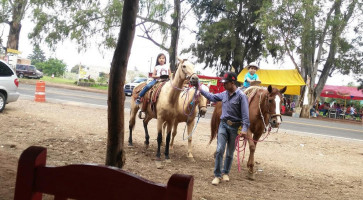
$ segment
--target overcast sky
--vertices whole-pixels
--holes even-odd
[[[110,68],[110,64],[113,56],[113,50],[103,50],[101,53],[96,45],[89,48],[86,52],[78,53],[76,43],[67,40],[63,43],[58,45],[56,52],[50,52],[45,45],[41,46],[42,50],[46,53],[47,58],[51,57],[55,57],[64,61],[67,65],[68,69],[71,69],[75,65],[80,63],[87,66],[99,66],[106,70]],[[147,73],[155,64],[157,54],[161,53],[166,53],[148,40],[138,37],[137,35],[141,34],[140,30],[137,28],[128,65],[128,70],[133,70],[136,68],[140,71]],[[29,54],[31,54],[33,50],[33,46],[27,37],[33,26],[29,19],[25,18],[23,22],[20,37],[19,49],[22,53],[19,57],[27,58]],[[327,81],[327,85],[346,85],[350,82],[357,84],[350,76],[345,76],[335,73],[333,77],[329,77]],[[179,53],[183,47],[184,48],[188,47],[191,43],[195,42],[195,36],[188,31],[182,31],[180,35],[179,48]],[[260,67],[263,69],[294,69],[294,67],[288,59],[286,59],[285,63],[274,64],[271,62],[267,63],[265,62],[261,62]],[[202,75],[215,76],[216,71],[211,69],[202,70],[203,64],[196,64],[196,70],[201,71]],[[6,44],[8,31],[8,27],[4,30],[3,37],[4,44]],[[187,56],[182,56],[182,58],[188,58],[188,54]],[[193,20],[192,18],[188,20]],[[0,30],[2,30],[1,26]]]

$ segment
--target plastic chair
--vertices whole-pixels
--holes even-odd
[[[329,118],[336,118],[336,114],[337,114],[335,109],[333,110],[329,110]],[[334,117],[331,117],[332,116]]]
[[[193,183],[194,181],[193,176],[177,174],[172,175],[167,185],[157,184],[132,174],[116,168],[98,165],[70,165],[59,167],[46,167],[46,148],[33,146],[25,150],[21,155],[19,159],[18,167],[15,190],[14,200],[42,200],[42,193],[53,195],[55,200],[64,200],[68,198],[74,199],[101,200],[105,199],[109,200],[118,199],[144,199],[187,200],[192,199]]]

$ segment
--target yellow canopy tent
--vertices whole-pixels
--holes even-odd
[[[300,88],[305,85],[305,83],[303,79],[299,73],[296,69],[288,70],[271,70],[259,69],[256,73],[259,77],[262,86],[266,86],[271,85],[279,89],[281,89],[285,86],[287,86],[287,90],[286,90],[285,94],[292,95],[300,95]],[[240,73],[236,79],[243,84],[245,75],[248,71],[248,69],[244,68]]]

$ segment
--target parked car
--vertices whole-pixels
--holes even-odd
[[[1,113],[4,109],[6,104],[8,103],[17,101],[19,94],[17,91],[19,83],[18,78],[15,73],[8,64],[7,64],[1,60],[0,61],[0,111]]]
[[[136,78],[133,82],[126,84],[125,84],[124,88],[124,92],[126,96],[131,96],[134,88],[141,83],[146,81],[148,79],[144,77],[139,77],[141,78]]]
[[[43,77],[43,73],[36,69],[36,67],[32,65],[28,65],[18,64],[16,66],[16,73],[19,78],[23,78],[25,77],[30,78],[34,78],[38,79]]]

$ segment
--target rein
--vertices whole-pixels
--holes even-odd
[[[266,132],[267,130],[267,133],[263,139],[259,140],[253,140],[253,138],[250,138],[246,137],[241,140],[241,134],[238,134],[235,141],[235,146],[237,149],[238,168],[239,173],[240,172],[241,166],[241,162],[242,164],[245,157],[245,151],[247,144],[247,140],[251,140],[256,143],[264,141],[269,135],[272,129],[271,124],[269,123],[266,125],[263,114],[262,115],[261,105],[262,93],[260,93],[259,104],[259,109],[260,113],[265,129]],[[267,113],[271,115],[270,118],[276,116],[281,116],[281,114],[271,114],[269,108]],[[243,156],[241,160],[240,158],[240,153],[243,152]],[[242,144],[240,144],[240,141],[242,141]],[[243,160],[242,161],[242,162],[239,161]],[[277,130],[278,132],[278,129]]]
[[[191,134],[186,138],[184,136],[185,136],[185,132],[187,125],[189,121],[189,117],[193,114],[194,110],[196,107],[196,102],[195,104],[197,98],[200,97],[200,92],[199,94],[197,89],[196,89],[192,100],[190,104],[192,107],[192,108],[189,113],[190,114],[185,113],[185,107],[184,107],[186,103],[186,99],[188,99],[188,95],[189,95],[188,91],[186,91],[186,96],[184,101],[183,108],[184,115],[188,116],[187,119],[187,121],[183,132],[183,140],[186,140],[190,138],[194,133],[197,126],[199,122],[199,120],[201,116],[199,113],[198,116],[197,122],[194,127]],[[188,107],[189,109],[189,106]]]
[[[268,136],[270,133],[272,129],[271,125],[269,125],[268,131],[266,135],[263,139],[259,140],[254,140],[251,138],[246,137],[241,140],[241,134],[238,134],[235,141],[235,145],[237,149],[238,168],[238,172],[240,172],[241,164],[242,164],[245,157],[245,150],[247,145],[247,140],[253,140],[251,141],[258,143],[256,142],[261,142],[265,140]],[[243,156],[241,160],[240,158],[240,152],[242,152],[243,150]],[[241,146],[240,144],[240,140],[241,141],[243,142]],[[242,160],[242,162],[239,161]]]
[[[267,125],[266,125],[263,114],[262,115],[261,106],[261,100],[262,92],[260,93],[259,104],[259,109],[262,120],[265,128],[265,132],[266,131],[269,124]],[[268,110],[269,112],[269,109]]]

